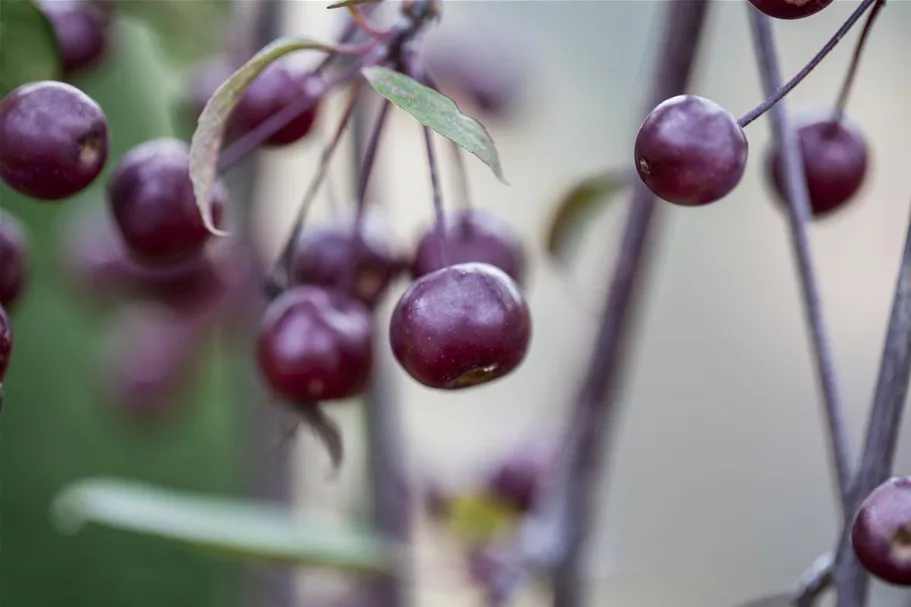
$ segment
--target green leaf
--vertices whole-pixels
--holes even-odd
[[[190,174],[197,203],[206,226],[213,234],[224,235],[228,234],[214,227],[211,209],[212,189],[217,176],[217,165],[222,146],[226,123],[231,113],[246,89],[266,67],[283,56],[295,51],[304,50],[321,50],[329,52],[335,50],[332,45],[303,39],[289,38],[281,38],[271,43],[261,50],[222,84],[211,97],[199,118],[197,128],[192,138],[190,152]]]
[[[363,4],[374,3],[378,3],[383,0],[343,0],[332,4],[327,7],[328,9],[332,9],[359,5]]]
[[[56,80],[61,77],[62,65],[57,41],[51,25],[47,18],[32,0],[0,0],[0,96],[6,95],[10,91],[25,83],[43,80]]]
[[[578,183],[561,199],[549,224],[546,240],[546,251],[559,262],[565,262],[571,255],[572,244],[578,236],[578,231],[587,224],[592,214],[612,199],[614,195],[629,184],[629,175],[627,171],[614,170],[588,178]]]
[[[396,556],[393,547],[368,531],[327,529],[323,526],[310,525],[287,511],[255,502],[198,496],[171,491],[132,481],[100,478],[79,481],[64,489],[53,502],[52,513],[62,531],[74,533],[87,523],[92,522],[114,528],[162,538],[214,551],[237,558],[256,559],[383,573],[391,572]]]
[[[117,0],[116,10],[143,23],[155,34],[166,57],[183,65],[187,65],[218,51],[229,28],[232,4],[231,0]]]
[[[405,74],[380,66],[372,66],[363,69],[362,74],[379,94],[416,118],[420,123],[452,141],[473,154],[486,164],[502,182],[506,182],[494,142],[483,125],[476,120],[461,113],[456,103],[444,95],[419,83]]]

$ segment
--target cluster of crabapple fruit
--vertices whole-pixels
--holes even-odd
[[[262,320],[255,354],[262,374],[273,394],[297,404],[349,398],[365,391],[374,355],[373,309],[396,277],[407,271],[414,280],[399,301],[390,321],[389,338],[395,358],[416,381],[433,388],[455,390],[497,379],[514,370],[525,357],[531,334],[530,312],[521,290],[525,262],[520,239],[506,222],[488,212],[471,209],[449,215],[444,229],[431,228],[422,237],[407,262],[393,249],[378,211],[371,210],[330,224],[300,231],[291,250],[288,287],[269,303]],[[219,247],[200,215],[190,175],[189,145],[166,136],[143,142],[125,153],[107,175],[104,208],[86,208],[71,224],[64,245],[65,270],[92,296],[111,292],[155,303],[129,309],[118,319],[119,337],[104,365],[119,371],[118,392],[133,411],[150,412],[184,369],[195,344],[234,301],[249,296],[248,269],[232,247]],[[96,181],[108,162],[108,123],[100,105],[68,81],[38,81],[19,86],[0,100],[0,178],[7,186],[37,201],[61,201],[80,193]],[[299,142],[312,131],[327,84],[321,70],[302,69],[287,56],[270,63],[243,92],[226,126],[227,140],[250,134],[303,97],[313,101],[258,144],[274,148]],[[47,2],[46,11],[56,33],[67,79],[99,64],[110,47],[111,7],[93,0]],[[0,381],[5,373],[12,348],[12,327],[6,311],[22,290],[27,274],[27,240],[22,224],[9,213],[3,213],[0,330]],[[203,62],[195,69],[188,111],[197,119],[214,92],[239,68],[219,55]],[[219,178],[214,185],[210,206],[215,227],[230,224],[227,186]],[[125,370],[123,351],[143,351],[146,355]]]

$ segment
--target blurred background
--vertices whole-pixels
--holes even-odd
[[[618,439],[604,474],[598,525],[589,540],[588,586],[592,605],[727,606],[763,593],[788,588],[813,559],[830,548],[838,531],[820,405],[787,225],[764,175],[770,124],[763,118],[748,127],[751,156],[744,182],[724,201],[697,210],[661,204],[653,266],[642,298],[617,428]],[[100,395],[115,368],[97,364],[121,311],[79,295],[61,277],[61,235],[81,211],[103,199],[103,180],[65,205],[37,205],[0,186],[0,203],[27,223],[32,239],[32,281],[14,316],[17,340],[0,428],[0,601],[12,607],[250,605],[238,566],[162,542],[95,528],[67,538],[51,525],[48,504],[65,483],[88,476],[123,476],[199,492],[238,496],[263,488],[263,462],[283,459],[282,420],[261,421],[268,404],[253,387],[247,341],[213,331],[198,366],[153,422],[141,421]],[[384,340],[382,370],[402,408],[402,441],[413,482],[431,478],[465,484],[516,449],[557,441],[591,346],[598,311],[615,258],[627,203],[621,194],[578,233],[577,253],[568,267],[555,264],[544,250],[544,235],[558,200],[573,184],[604,169],[629,167],[666,1],[450,1],[427,45],[443,50],[455,40],[483,58],[476,67],[524,76],[505,112],[490,114],[466,101],[460,107],[483,121],[497,143],[510,186],[504,186],[473,156],[466,159],[475,205],[506,217],[522,235],[531,261],[526,286],[535,324],[532,348],[522,368],[504,380],[463,392],[443,393],[420,387],[393,363]],[[872,35],[847,111],[871,143],[872,168],[857,200],[809,229],[855,452],[863,435],[910,212],[911,70],[907,70],[911,2],[890,0]],[[188,67],[220,44],[201,35],[185,56],[174,52],[188,32],[175,26],[170,39],[137,19],[117,21],[115,54],[76,83],[104,106],[113,134],[111,161],[144,139],[168,134],[189,139],[193,125],[174,110],[187,90]],[[336,478],[322,444],[304,429],[291,442],[290,499],[307,516],[328,524],[365,517],[366,454],[359,402],[328,408],[343,429],[348,459]],[[265,254],[276,255],[345,99],[340,94],[322,109],[317,135],[291,147],[258,154],[255,171],[253,235]],[[762,100],[744,0],[714,1],[692,88],[740,116]],[[383,139],[372,192],[391,217],[395,239],[406,252],[433,218],[421,131],[411,117],[393,109],[391,130]],[[417,606],[481,605],[461,566],[456,541],[423,514],[416,524]],[[774,24],[785,75],[798,71],[858,4],[843,0],[810,19]],[[787,100],[792,109],[834,102],[858,33],[854,30]],[[325,1],[282,1],[282,32],[329,39],[339,28],[338,11],[327,11]],[[345,585],[333,575],[303,571],[299,573],[299,605],[324,604]],[[329,175],[338,204],[354,200],[347,148]],[[908,605],[911,595],[875,584],[872,605]],[[444,205],[456,205],[453,170],[443,162]],[[911,474],[911,443],[903,439],[894,471]],[[405,283],[400,281],[384,301],[378,315],[381,328]],[[322,194],[313,210],[314,221],[330,213],[329,195]],[[533,587],[520,598],[524,606],[548,604]]]

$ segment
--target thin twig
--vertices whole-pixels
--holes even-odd
[[[770,116],[774,145],[780,150],[785,170],[784,181],[788,206],[793,249],[800,276],[803,300],[813,346],[817,378],[823,391],[823,410],[828,432],[830,459],[834,469],[835,482],[844,519],[850,516],[848,497],[851,476],[850,466],[851,458],[843,404],[839,394],[830,343],[823,315],[818,284],[805,227],[810,217],[810,204],[802,154],[796,131],[790,124],[785,104],[783,100],[771,108]],[[779,88],[781,80],[779,64],[769,17],[749,6],[755,51],[760,68],[763,89],[768,96]]]
[[[888,478],[891,473],[911,374],[911,224],[909,227],[893,300],[890,322],[887,330],[873,404],[868,421],[867,430],[859,468],[850,491],[851,512],[855,511],[863,499],[874,489]],[[869,577],[859,564],[850,546],[850,525],[845,525],[836,560],[835,580],[839,607],[861,607],[866,604]]]
[[[863,0],[859,6],[825,45],[798,74],[779,88],[758,106],[739,119],[738,123],[741,127],[745,127],[767,111],[801,82],[829,53],[848,32],[869,7],[880,0]]]
[[[441,189],[440,185],[438,164],[434,150],[432,133],[428,127],[423,127],[423,133],[428,162],[428,168],[432,191],[433,206],[435,215],[435,228],[439,249],[440,261],[444,267],[449,265],[449,252],[446,242],[446,219],[443,206]]]
[[[837,124],[842,119],[850,92],[858,71],[860,60],[863,54],[870,32],[875,21],[881,10],[885,5],[886,0],[877,0],[869,14],[855,48],[850,66],[846,75],[836,103],[836,110],[833,124]]]
[[[591,524],[595,513],[594,496],[601,470],[599,456],[605,447],[619,397],[620,368],[630,348],[624,348],[638,291],[645,277],[648,239],[655,215],[656,198],[637,178],[617,261],[598,330],[595,345],[575,406],[574,419],[578,435],[570,449],[565,525],[567,549],[557,568],[554,581],[554,607],[577,607],[583,603],[584,581],[581,576],[584,545],[591,533]],[[646,112],[665,99],[682,93],[687,89],[709,6],[705,0],[679,0],[669,5],[665,23],[664,41],[658,60],[658,67]]]

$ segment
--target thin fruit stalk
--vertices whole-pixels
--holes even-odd
[[[573,423],[578,431],[569,458],[566,518],[567,550],[556,572],[554,583],[554,607],[576,607],[583,604],[582,556],[584,540],[588,536],[594,512],[594,493],[600,470],[598,458],[607,441],[609,428],[619,397],[618,380],[622,357],[635,300],[644,277],[648,239],[652,230],[656,207],[656,197],[637,179],[636,185],[621,245],[620,255],[609,288],[595,347],[578,397]],[[709,7],[707,0],[677,0],[668,6],[663,44],[652,90],[646,106],[649,110],[665,99],[686,92]]]

